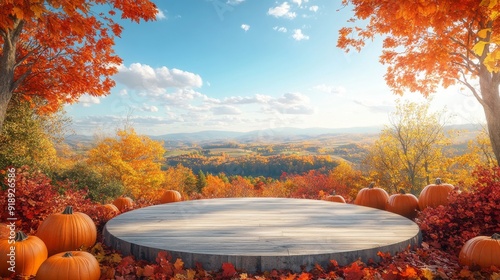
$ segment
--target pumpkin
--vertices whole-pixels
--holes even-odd
[[[116,206],[119,210],[121,212],[123,212],[125,210],[133,208],[134,203],[132,199],[130,197],[120,196],[114,200],[112,204]]]
[[[42,222],[37,231],[37,236],[45,242],[50,256],[60,252],[75,250],[81,248],[82,246],[89,247],[95,244],[97,237],[97,232],[95,224],[89,216],[84,213],[78,212],[73,212],[73,208],[71,206],[67,206],[63,212],[50,215]]]
[[[120,211],[117,206],[116,206],[113,204],[110,203],[102,205],[102,208],[107,212],[109,212],[115,215],[119,214],[120,212]]]
[[[325,199],[326,201],[342,203],[346,203],[345,199],[340,195],[336,195],[335,191],[334,193],[333,191],[332,194],[325,197]]]
[[[0,223],[0,240],[8,239],[10,235],[10,230],[11,232],[9,225],[4,223]]]
[[[440,205],[448,205],[448,195],[454,188],[454,186],[450,184],[446,184],[442,183],[441,179],[437,178],[434,184],[427,185],[421,192],[418,199],[419,201],[419,206],[420,210],[424,210],[427,207],[436,207]]]
[[[375,187],[373,182],[366,188],[364,188],[359,191],[355,199],[354,204],[364,206],[385,210],[386,206],[389,196],[387,192],[381,188]]]
[[[36,276],[36,280],[52,280],[56,279],[61,280],[99,280],[101,275],[99,264],[95,257],[90,253],[83,251],[70,251],[56,254],[48,258],[40,267]]]
[[[402,188],[399,193],[391,195],[388,200],[386,207],[387,211],[398,214],[405,217],[409,219],[413,219],[417,216],[419,207],[418,201],[417,197],[412,194],[406,193]]]
[[[161,203],[167,203],[178,202],[182,200],[181,194],[177,191],[173,190],[166,190],[161,197],[160,200]]]
[[[36,274],[40,266],[48,257],[48,251],[43,241],[39,238],[35,236],[27,236],[23,231],[18,231],[15,235],[15,242],[8,242],[11,241],[6,239],[0,241],[0,276],[7,277],[14,273],[8,269],[14,266],[15,272],[17,275],[28,276]],[[15,248],[15,250],[11,250],[11,246]]]
[[[500,268],[500,234],[496,233],[491,236],[477,236],[467,241],[463,246],[459,254],[459,260],[460,264],[469,266],[476,265],[480,266],[482,268],[489,268],[493,266]]]

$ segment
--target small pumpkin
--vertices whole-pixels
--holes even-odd
[[[419,208],[418,198],[412,194],[406,193],[402,188],[398,194],[394,194],[389,197],[386,207],[387,211],[398,214],[405,217],[409,219],[413,219],[417,216]]]
[[[178,191],[172,190],[166,190],[163,194],[160,199],[161,204],[176,202],[182,201],[182,199],[181,195]]]
[[[14,242],[8,242],[11,240],[0,240],[0,276],[5,277],[11,276],[13,272],[9,270],[10,267],[15,266],[15,273],[19,276],[28,276],[36,274],[40,266],[48,257],[48,251],[43,241],[39,238],[35,236],[27,236],[23,231],[18,231],[15,236]],[[13,251],[11,250],[11,246],[16,249]],[[11,258],[13,254],[14,259]]]
[[[375,183],[373,182],[366,188],[364,188],[359,191],[355,199],[354,204],[364,206],[385,210],[386,206],[389,196],[387,192],[382,188],[374,187]]]
[[[340,195],[337,195],[334,190],[331,195],[326,196],[325,199],[326,201],[342,203],[346,203],[345,199]]]
[[[459,262],[460,264],[469,266],[476,265],[480,266],[482,268],[490,268],[491,266],[495,266],[500,268],[500,234],[496,233],[491,236],[477,236],[465,242],[465,244],[463,245],[459,254]]]
[[[437,178],[434,184],[427,185],[421,192],[418,199],[419,201],[419,206],[420,210],[424,210],[427,207],[436,207],[440,205],[448,205],[448,196],[450,192],[454,189],[454,185],[442,183],[441,179]]]
[[[10,235],[11,230],[10,229],[9,225],[4,223],[0,223],[0,240],[8,239]]]
[[[56,254],[48,258],[40,267],[36,276],[36,280],[52,280],[56,279],[61,280],[99,280],[101,275],[99,264],[95,257],[90,253],[83,251],[70,251]]]
[[[118,207],[111,203],[106,204],[102,205],[102,208],[107,212],[109,212],[115,215],[119,214],[120,213],[120,209],[119,211]]]
[[[37,236],[45,242],[50,256],[61,252],[75,250],[81,248],[82,246],[89,247],[95,244],[97,237],[97,232],[95,224],[89,216],[84,213],[78,212],[73,212],[72,206],[67,206],[63,212],[50,215],[40,225],[37,231]]]
[[[133,200],[129,197],[121,196],[114,200],[112,204],[116,206],[119,210],[121,212],[123,212],[125,210],[133,208],[134,204]]]

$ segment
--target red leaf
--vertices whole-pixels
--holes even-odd
[[[222,276],[225,277],[230,277],[234,276],[237,272],[235,269],[234,265],[230,263],[223,263],[222,266]]]

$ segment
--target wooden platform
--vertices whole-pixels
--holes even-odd
[[[168,251],[174,259],[181,258],[187,267],[194,267],[197,262],[201,263],[206,270],[219,270],[224,262],[232,262],[236,268],[249,272],[266,271],[274,269],[290,269],[299,272],[302,265],[309,269],[317,263],[327,268],[332,258],[342,266],[360,258],[364,261],[371,259],[378,260],[377,251],[394,253],[403,250],[409,245],[419,244],[421,239],[419,228],[414,222],[396,214],[372,208],[317,200],[276,198],[225,198],[187,201],[153,206],[131,211],[118,216],[108,222],[103,231],[105,243],[127,255],[131,254],[138,258],[154,262],[159,251]]]

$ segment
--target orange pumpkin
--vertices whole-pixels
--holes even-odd
[[[177,191],[173,190],[166,190],[160,199],[160,201],[162,204],[167,203],[178,202],[182,200],[181,194]]]
[[[133,200],[129,197],[121,196],[114,200],[112,204],[116,206],[119,210],[121,212],[123,212],[125,210],[127,210],[133,208],[134,204]]]
[[[95,257],[90,253],[83,251],[70,251],[56,254],[48,258],[40,267],[36,276],[36,280],[52,280],[56,279],[81,280],[99,280],[101,275],[99,264]]]
[[[441,179],[437,177],[435,184],[431,184],[426,186],[421,192],[418,199],[419,201],[419,206],[420,210],[424,210],[427,207],[436,207],[440,205],[448,205],[448,196],[450,192],[454,189],[454,185],[442,183]]]
[[[0,240],[8,239],[10,235],[10,230],[11,232],[9,225],[4,223],[0,223]]]
[[[97,237],[97,232],[95,224],[89,216],[84,213],[78,212],[73,212],[73,208],[71,206],[67,206],[65,210],[61,213],[52,214],[43,221],[39,227],[36,235],[45,242],[50,256],[60,252],[75,250],[83,246],[88,247],[92,246],[95,244]]]
[[[48,251],[43,241],[39,238],[35,236],[28,236],[21,231],[17,231],[15,238],[15,242],[8,242],[11,240],[0,240],[0,276],[7,277],[13,273],[9,268],[13,266],[17,276],[28,276],[36,274],[40,266],[48,257]],[[15,250],[11,251],[11,247],[15,248]]]
[[[491,237],[487,236],[477,236],[467,241],[463,246],[459,254],[459,260],[460,264],[470,266],[477,265],[483,268],[490,268],[491,266],[495,266],[500,268],[500,234],[495,233]]]
[[[119,214],[120,212],[120,211],[117,206],[116,206],[113,204],[110,203],[102,205],[102,208],[106,211],[114,214],[115,215]]]
[[[375,187],[373,182],[366,188],[364,188],[359,191],[355,199],[354,204],[364,206],[385,210],[386,206],[389,196],[387,192],[381,188]]]
[[[386,210],[400,215],[408,218],[409,219],[413,219],[417,216],[419,207],[418,201],[417,197],[412,194],[405,193],[405,192],[402,188],[398,194],[394,194],[389,197],[386,207]]]
[[[325,199],[326,201],[342,203],[346,203],[345,199],[340,195],[336,195],[335,191],[334,193],[333,191],[332,194],[325,197]]]

